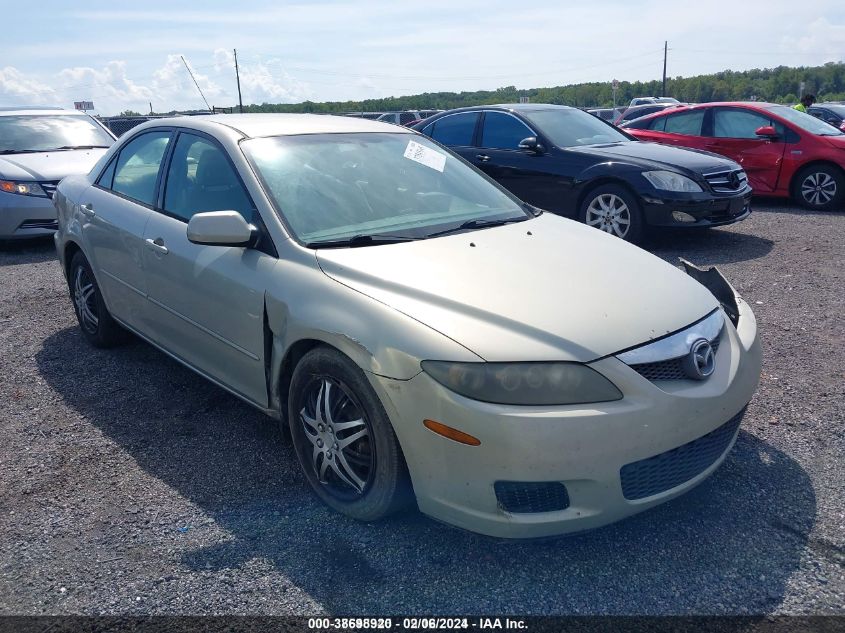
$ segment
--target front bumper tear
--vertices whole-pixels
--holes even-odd
[[[739,318],[739,310],[736,293],[730,284],[715,266],[708,269],[701,268],[682,258],[678,258],[687,274],[707,288],[719,302],[725,312],[736,328]]]

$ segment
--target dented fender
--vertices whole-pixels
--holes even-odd
[[[278,392],[284,361],[292,347],[300,341],[317,341],[338,349],[367,373],[397,380],[409,380],[421,371],[420,361],[433,358],[460,361],[480,361],[479,357],[461,345],[426,325],[376,300],[325,275],[317,265],[312,255],[310,260],[280,260],[276,272],[278,287],[266,289],[265,308],[268,343],[268,384],[272,403],[278,407],[283,399]]]

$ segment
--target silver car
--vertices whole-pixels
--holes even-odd
[[[0,110],[0,239],[16,239],[51,235],[57,227],[56,214],[51,199],[60,179],[72,174],[86,174],[116,139],[107,129],[92,117],[80,112],[59,109],[5,108]]]
[[[761,358],[755,315],[718,272],[688,265],[686,273],[613,236],[525,205],[448,150],[411,130],[357,118],[308,115],[228,115],[152,121],[128,132],[88,175],[63,179],[55,199],[60,225],[54,239],[82,332],[94,346],[111,346],[128,330],[272,417],[290,434],[307,480],[324,503],[352,517],[372,521],[415,501],[422,513],[467,529],[504,538],[546,536],[603,525],[661,503],[692,488],[719,467],[736,438],[743,412],[758,383]]]

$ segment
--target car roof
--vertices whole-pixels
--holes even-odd
[[[332,133],[381,132],[414,134],[411,130],[391,124],[358,117],[310,114],[254,113],[256,114],[225,114],[164,118],[146,123],[144,127],[168,126],[189,127],[208,130],[217,127],[225,127],[240,133],[244,137],[251,138],[290,135]]]
[[[579,109],[568,106],[553,104],[518,104],[493,104],[469,106],[442,111],[437,113],[437,116],[462,112],[469,112],[483,110],[496,110],[514,112],[524,112],[556,110],[574,110]]]
[[[32,106],[18,106],[16,107],[4,107],[0,108],[0,116],[7,116],[23,114],[36,115],[58,115],[81,116],[89,116],[86,113],[74,110],[68,110],[56,107]]]

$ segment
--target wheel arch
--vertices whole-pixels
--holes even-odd
[[[576,217],[580,218],[581,208],[588,196],[594,191],[600,187],[607,185],[619,186],[624,189],[634,197],[638,204],[641,204],[641,198],[629,182],[617,176],[605,175],[607,176],[601,176],[589,182],[582,190],[577,199],[576,208]]]
[[[845,179],[845,168],[832,161],[824,159],[815,159],[807,162],[796,169],[791,178],[788,189],[790,196],[794,198],[798,201],[799,199],[797,188],[799,182],[799,178],[808,168],[817,167],[828,167],[839,173],[842,178]]]
[[[70,271],[71,261],[77,252],[83,252],[81,247],[75,240],[67,240],[66,244],[64,245],[62,263],[63,271],[66,279],[70,280]]]

